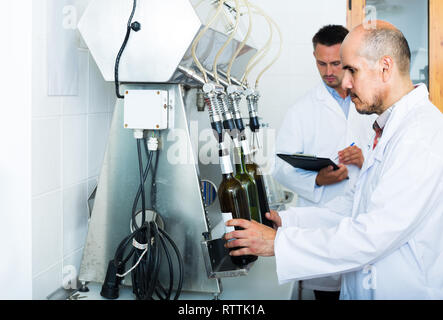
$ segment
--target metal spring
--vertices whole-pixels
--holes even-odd
[[[220,115],[222,114],[222,112],[218,99],[216,95],[213,95],[209,97],[212,105],[214,109],[214,112]]]
[[[250,113],[254,113],[257,111],[255,110],[254,97],[252,96],[248,96],[247,99],[247,104],[249,112]]]
[[[259,98],[256,96],[255,95],[253,101],[254,110],[257,114],[258,111],[258,102]]]
[[[209,111],[209,115],[211,119],[211,121],[219,121],[221,116],[220,109],[217,99],[217,97],[213,94],[205,94],[204,99]]]
[[[208,109],[210,116],[213,116],[213,110],[211,102],[209,98],[205,95],[204,97],[204,101],[206,105],[208,108]]]
[[[229,109],[226,97],[226,95],[222,94],[221,94],[217,96],[218,100],[219,108],[220,106],[223,115],[227,118],[232,118],[232,116]]]
[[[238,98],[238,95],[234,94],[230,94],[232,95],[229,95],[227,100],[228,104],[228,106],[232,114],[235,114],[240,113],[239,101],[242,100]]]

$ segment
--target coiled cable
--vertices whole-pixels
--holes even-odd
[[[138,300],[170,300],[174,289],[175,274],[174,273],[173,255],[169,247],[171,247],[176,257],[178,264],[178,282],[176,292],[173,299],[177,300],[181,293],[184,277],[184,263],[180,251],[172,239],[165,230],[159,227],[155,221],[146,221],[145,209],[146,211],[145,190],[144,185],[150,172],[153,156],[153,152],[149,152],[146,146],[146,139],[143,139],[144,150],[148,159],[148,164],[143,168],[143,160],[141,148],[141,139],[137,139],[137,148],[140,178],[140,184],[134,202],[132,210],[132,224],[133,232],[122,240],[118,246],[111,264],[108,268],[108,274],[112,268],[117,271],[113,274],[121,280],[113,282],[118,285],[124,277],[130,273],[132,282],[133,292]],[[160,270],[162,263],[162,253],[166,257],[169,276],[169,282],[165,289],[159,278]],[[136,220],[137,213],[136,212],[137,205],[140,201],[140,197],[142,205],[142,219],[141,226],[138,226]],[[124,271],[126,264],[132,259],[132,266],[129,270]],[[151,176],[156,177],[156,164]],[[125,254],[128,250],[129,252],[125,257]],[[158,154],[156,162],[158,161]]]

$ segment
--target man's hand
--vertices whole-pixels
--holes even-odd
[[[230,255],[235,256],[247,255],[266,256],[274,256],[274,242],[276,234],[276,230],[259,223],[254,220],[250,221],[242,219],[233,219],[235,220],[230,220],[225,224],[228,226],[240,227],[244,230],[238,230],[225,234],[225,240],[236,239],[226,243],[226,248],[232,248],[241,247],[240,249],[230,252]],[[272,217],[271,213],[270,217]]]
[[[363,165],[364,159],[364,157],[361,149],[354,145],[343,150],[338,152],[339,158],[339,163],[341,164],[348,165],[352,164],[357,166],[361,169]]]
[[[329,166],[320,170],[316,178],[316,183],[318,186],[329,185],[337,183],[342,181],[348,177],[348,171],[346,166],[342,164],[338,164],[339,169],[334,171],[332,166]]]
[[[282,223],[281,218],[278,213],[278,212],[271,210],[269,210],[271,211],[266,213],[266,218],[274,223],[273,224],[275,230],[281,227]]]

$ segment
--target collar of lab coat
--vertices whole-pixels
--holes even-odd
[[[331,109],[335,112],[339,114],[345,119],[346,119],[346,117],[343,111],[336,100],[334,98],[328,91],[326,87],[325,88],[326,85],[322,80],[319,85],[317,87],[317,98],[322,101],[323,101],[326,106]],[[351,109],[355,109],[353,104],[351,100],[349,113],[351,113]],[[348,117],[349,119],[349,114]]]
[[[384,128],[383,133],[376,147],[370,155],[368,160],[361,173],[362,173],[368,169],[373,165],[375,159],[381,161],[383,157],[384,151],[387,144],[400,126],[404,125],[404,120],[411,110],[419,106],[419,102],[429,97],[429,93],[425,84],[419,84],[416,88],[399,100],[392,108],[392,112]]]

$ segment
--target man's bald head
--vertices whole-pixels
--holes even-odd
[[[372,23],[370,28],[360,25],[350,32],[361,39],[359,51],[359,55],[365,58],[370,62],[375,63],[385,56],[389,56],[396,62],[400,74],[409,76],[411,59],[411,53],[409,45],[406,39],[401,31],[391,24],[385,21],[377,20]]]
[[[376,21],[374,28],[367,28],[361,25],[352,30],[345,39],[341,47],[341,59],[345,73],[341,87],[349,92],[358,112],[365,114],[380,114],[413,88],[409,70],[411,55],[408,43],[402,33],[392,25],[383,21]]]

